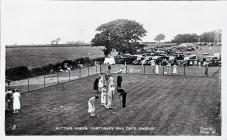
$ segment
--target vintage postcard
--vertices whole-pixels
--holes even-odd
[[[225,104],[226,95],[224,95],[225,81],[224,75],[226,35],[226,15],[227,1],[186,1],[182,2],[172,1],[42,1],[3,0],[1,4],[1,82],[2,120],[2,134],[4,139],[13,138],[10,136],[150,136],[158,136],[154,138],[165,136],[183,136],[189,139],[199,135],[201,139],[225,139]],[[183,137],[172,137],[178,139]]]

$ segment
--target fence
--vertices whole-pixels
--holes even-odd
[[[73,71],[58,72],[56,73],[34,77],[27,79],[16,81],[11,82],[10,84],[11,85],[6,85],[6,88],[9,88],[9,86],[12,88],[16,88],[21,92],[27,92],[47,87],[51,85],[55,85],[61,83],[67,82],[73,80],[78,79],[92,75],[100,73],[106,73],[108,69],[108,65],[97,65],[95,66],[85,67],[77,69]],[[158,69],[158,74],[157,72],[157,68],[153,66],[145,65],[127,65],[117,64],[115,65],[111,65],[111,69],[110,72],[113,73],[118,73],[122,69],[123,73],[147,74],[154,75],[169,75],[190,76],[205,76],[205,68],[203,67],[193,66],[183,67],[185,66],[177,67],[176,70],[177,74],[173,72],[173,66],[159,66]],[[208,69],[208,73],[209,77],[215,77],[219,76],[220,68],[221,67],[209,67]]]
[[[174,73],[174,66],[158,66],[158,72],[156,69],[157,69],[155,66],[145,65],[123,65],[117,64],[119,65],[112,65],[111,68],[111,73],[119,73],[121,68],[123,71],[123,73],[132,73],[141,74],[166,75],[190,76],[206,76],[205,73],[205,67],[193,66],[177,66],[176,69],[176,73]],[[218,76],[221,67],[208,67],[208,77],[213,77]],[[108,66],[106,65],[102,65],[102,69],[106,71]]]
[[[95,65],[97,66],[92,66],[80,68],[72,71],[67,71],[54,73],[46,75],[39,76],[33,77],[27,79],[16,81],[11,81],[10,84],[6,84],[6,88],[16,88],[21,92],[27,92],[43,88],[53,85],[57,85],[56,84],[68,82],[73,80],[78,79],[92,75],[100,73],[101,67],[101,65]]]

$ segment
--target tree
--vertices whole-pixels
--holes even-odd
[[[140,42],[142,37],[146,36],[147,31],[143,28],[143,25],[138,23],[138,22],[126,19],[117,19],[119,20],[114,20],[104,24],[100,25],[96,30],[98,32],[92,40],[91,43],[92,46],[103,46],[106,48],[102,51],[104,51],[104,55],[107,56],[114,50],[118,51],[120,53],[128,53],[132,54],[136,53],[136,50],[141,48],[145,45],[138,43]]]
[[[200,42],[216,42],[216,43],[221,41],[221,35],[222,37],[221,32],[221,30],[219,30],[215,31],[205,32],[200,35]]]
[[[165,39],[165,35],[163,34],[158,34],[154,39],[155,41],[160,43],[160,41]]]
[[[199,38],[200,37],[196,34],[178,34],[177,37],[176,35],[172,41],[174,43],[187,43],[198,42]]]

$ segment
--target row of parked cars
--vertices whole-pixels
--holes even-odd
[[[216,55],[212,56],[207,56],[201,59],[197,56],[192,54],[189,52],[181,52],[175,53],[171,55],[168,55],[161,51],[160,52],[152,53],[147,53],[135,55],[133,55],[119,56],[114,59],[116,59],[116,63],[120,63],[124,64],[126,62],[127,64],[142,65],[153,65],[157,63],[158,64],[160,63],[165,65],[168,63],[162,63],[165,62],[171,62],[172,65],[173,63],[177,65],[193,66],[197,65],[198,66],[202,66],[205,61],[207,62],[209,66],[217,66],[221,65],[221,57]]]

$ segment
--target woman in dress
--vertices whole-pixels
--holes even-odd
[[[98,89],[100,93],[101,91],[101,90],[104,85],[104,77],[102,73],[99,77],[100,77],[98,83]]]
[[[107,96],[108,94],[107,100],[107,104],[106,109],[112,109],[112,107],[115,103],[114,102],[114,93],[115,89],[113,85],[111,84],[108,91]]]
[[[109,89],[111,84],[112,85],[114,86],[114,78],[112,76],[111,74],[108,80],[109,85]]]
[[[106,107],[107,101],[106,99],[107,95],[107,91],[106,86],[102,86],[104,87],[101,89],[101,104]]]
[[[177,68],[176,64],[174,64],[173,69],[173,74],[177,74]]]
[[[13,92],[13,107],[14,113],[19,113],[20,107],[21,109],[20,100],[20,92],[19,94],[18,90],[15,89]]]
[[[159,74],[159,67],[157,63],[155,66],[155,74]]]

